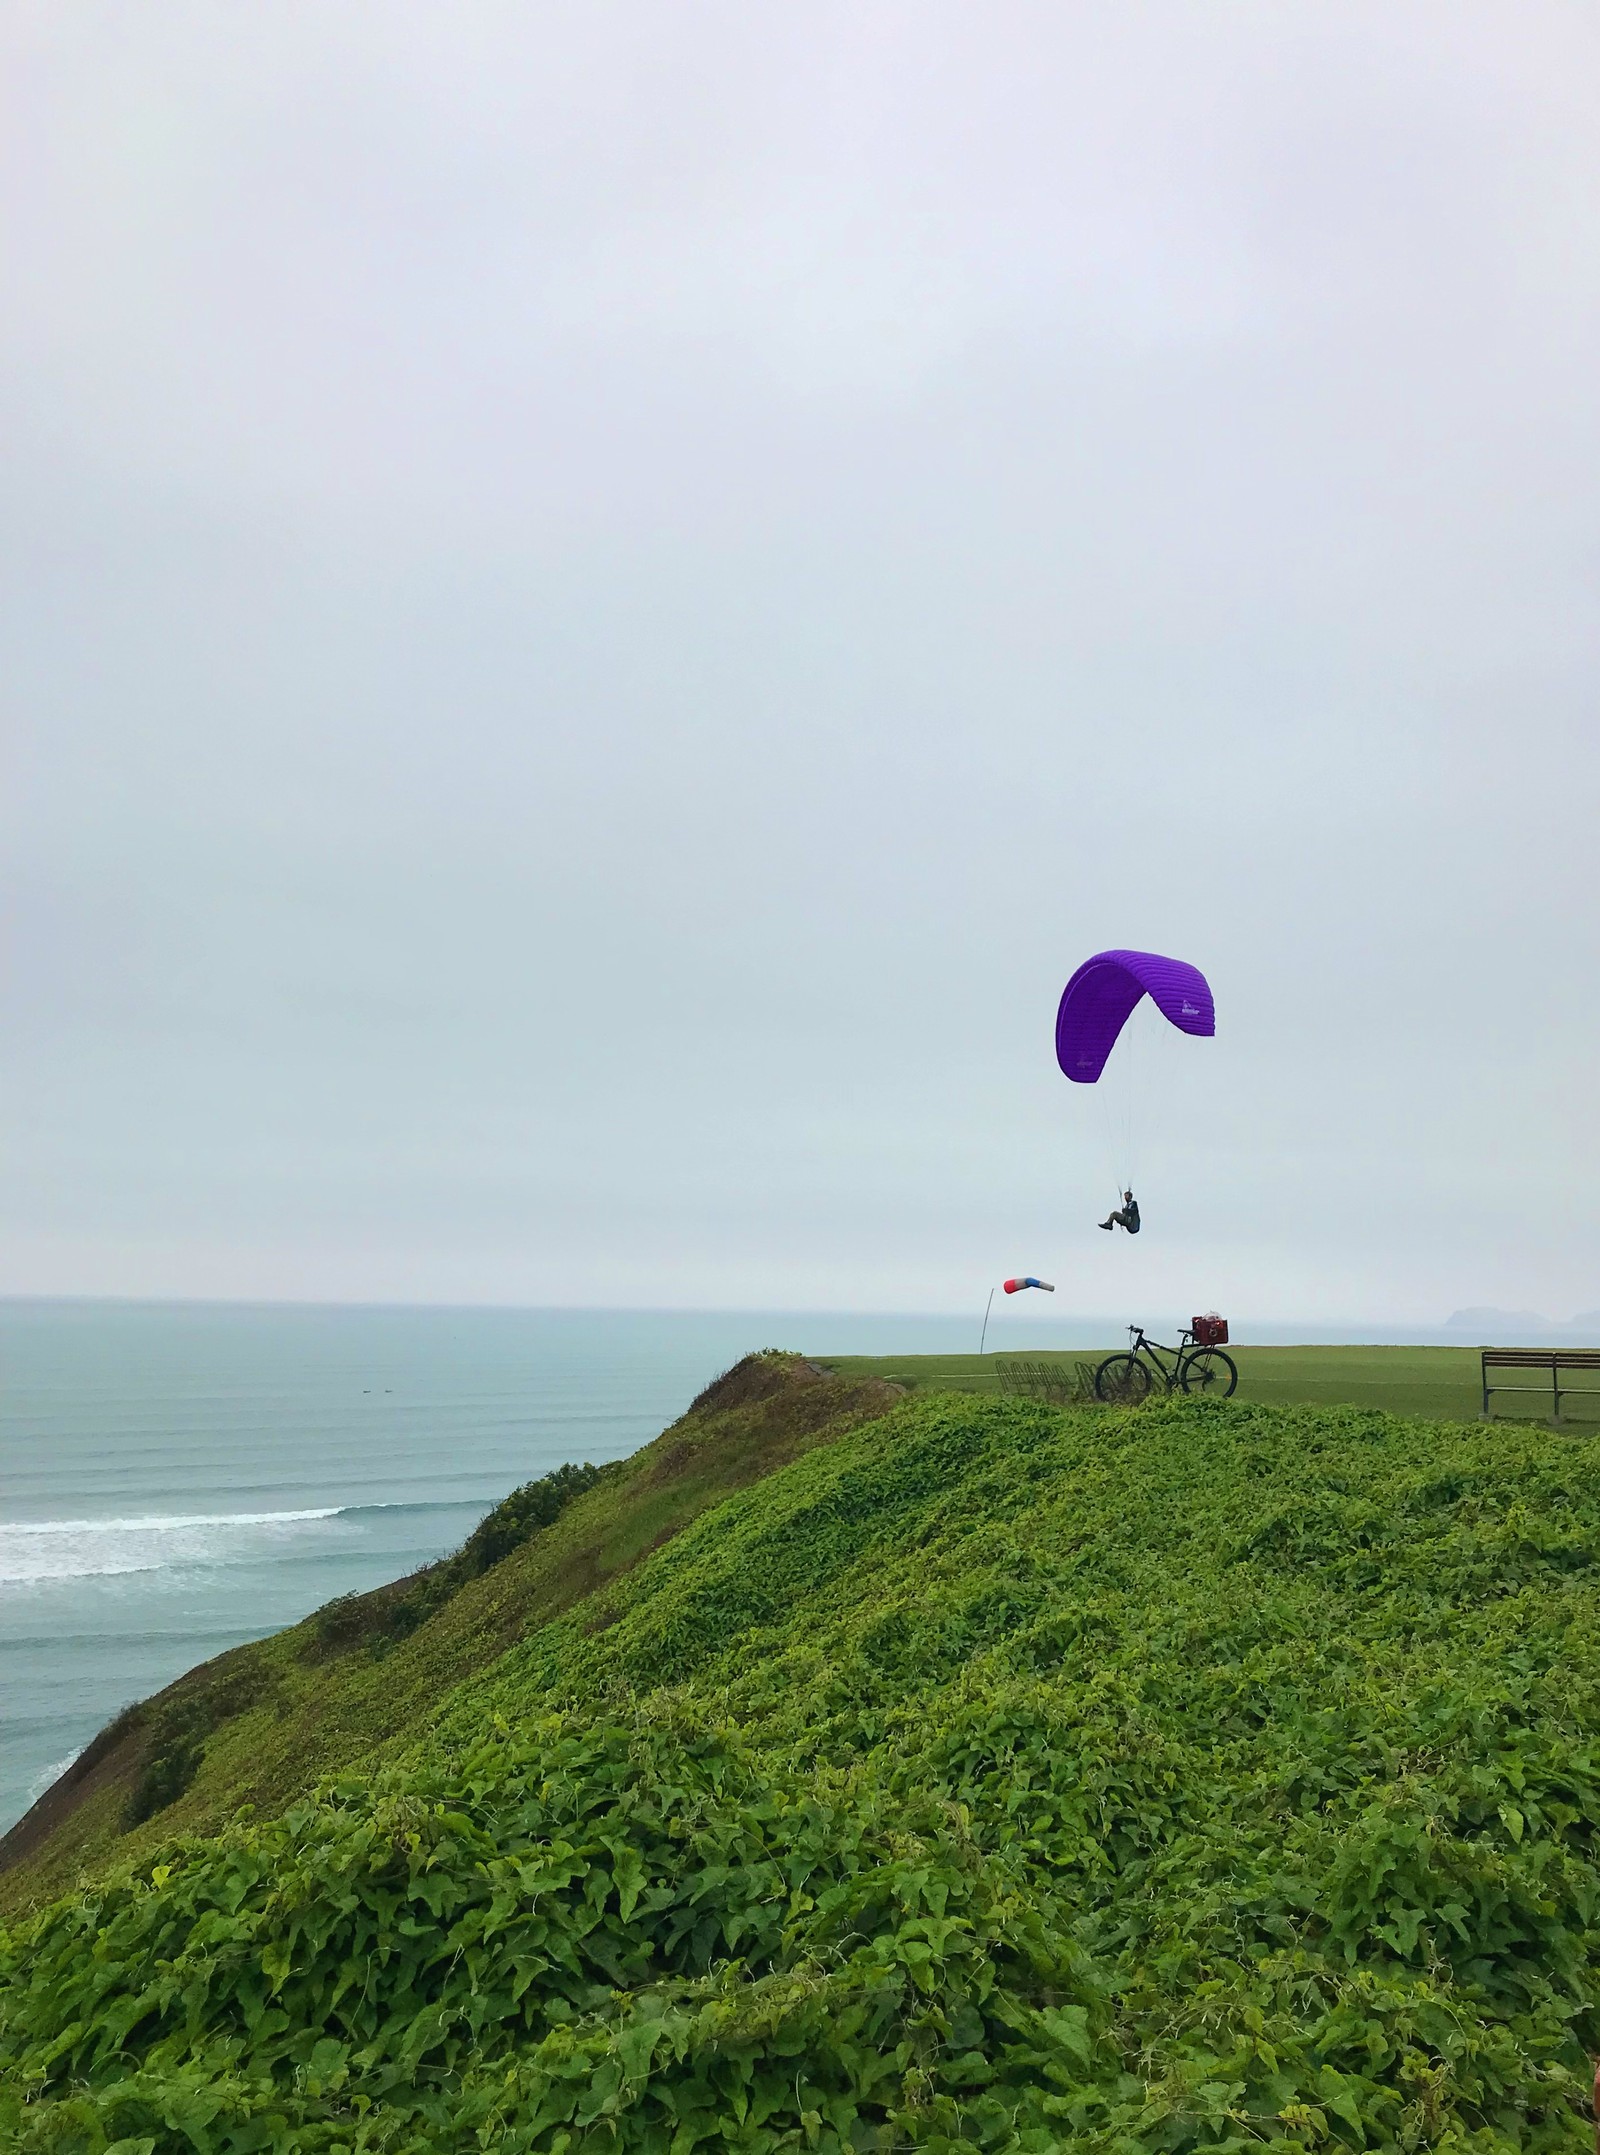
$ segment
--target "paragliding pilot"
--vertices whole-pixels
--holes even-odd
[[[1214,998],[1204,975],[1188,962],[1149,952],[1108,949],[1085,960],[1069,979],[1057,1009],[1056,1054],[1061,1073],[1076,1084],[1097,1084],[1128,1018],[1147,994],[1170,1025],[1193,1037],[1210,1038],[1215,1032]],[[1123,1205],[1097,1226],[1109,1232],[1119,1225],[1130,1235],[1140,1232],[1140,1211],[1131,1190],[1123,1192]]]

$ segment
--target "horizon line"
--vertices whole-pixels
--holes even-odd
[[[969,1313],[965,1308],[847,1307],[838,1305],[610,1303],[428,1300],[378,1297],[308,1297],[261,1295],[151,1295],[81,1292],[0,1291],[0,1306],[103,1306],[158,1309],[271,1309],[291,1311],[430,1311],[517,1315],[717,1317],[781,1317],[965,1321]],[[1321,1332],[1359,1324],[1396,1332],[1412,1325],[1431,1332],[1470,1329],[1470,1325],[1412,1314],[1389,1320],[1370,1315],[1322,1318],[1300,1313],[1254,1320],[1273,1330],[1304,1323]],[[1127,1318],[1092,1309],[1065,1309],[1020,1319],[1027,1330],[1045,1330],[1065,1323],[1110,1324],[1117,1330],[1127,1329]],[[1530,1311],[1495,1310],[1496,1316],[1527,1318],[1549,1331],[1597,1329],[1577,1319],[1551,1319]]]

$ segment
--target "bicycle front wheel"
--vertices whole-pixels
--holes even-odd
[[[1152,1386],[1150,1370],[1134,1355],[1126,1352],[1112,1355],[1100,1364],[1095,1373],[1095,1393],[1100,1400],[1125,1405],[1134,1405],[1144,1402]]]
[[[1230,1357],[1218,1349],[1208,1348],[1193,1353],[1185,1361],[1181,1374],[1182,1388],[1186,1393],[1221,1398],[1232,1396],[1237,1384],[1237,1370]]]

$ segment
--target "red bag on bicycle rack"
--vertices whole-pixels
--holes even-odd
[[[1191,1327],[1195,1344],[1202,1346],[1223,1346],[1229,1343],[1229,1330],[1227,1320],[1214,1311],[1193,1317]]]

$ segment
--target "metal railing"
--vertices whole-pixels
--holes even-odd
[[[1025,1360],[997,1360],[994,1367],[1001,1391],[1009,1395],[1033,1397],[1055,1404],[1064,1404],[1071,1401],[1092,1402],[1095,1398],[1093,1365],[1083,1361],[1076,1362]]]

